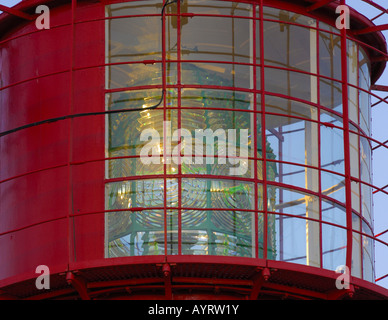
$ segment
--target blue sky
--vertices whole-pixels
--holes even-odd
[[[388,113],[388,103],[381,103],[372,109],[372,134],[373,138],[382,142],[388,140],[388,129],[387,125]],[[384,148],[378,148],[373,155],[373,168],[374,178],[373,183],[377,186],[382,187],[388,184],[388,172],[387,168],[388,158],[388,149]],[[374,194],[374,214],[375,220],[374,225],[376,234],[388,229],[388,211],[387,213],[388,195],[381,193]],[[380,277],[388,273],[388,248],[376,243],[376,278]],[[360,0],[348,0],[347,2],[355,9],[371,19],[378,15],[380,11],[365,3]],[[388,14],[386,14],[373,21],[378,25],[388,24]],[[386,71],[376,84],[388,85],[388,66]],[[0,4],[8,6],[12,6],[21,1],[17,0],[0,0]],[[387,8],[387,0],[374,0],[375,3]],[[388,278],[378,282],[379,285],[388,288]],[[380,92],[373,92],[382,97],[387,97],[388,93]],[[388,242],[388,233],[381,237],[382,241]],[[383,34],[388,40],[388,31],[384,31]],[[372,104],[378,100],[372,98]]]

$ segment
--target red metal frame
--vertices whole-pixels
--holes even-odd
[[[119,292],[122,296],[122,290],[137,291],[153,289],[163,292],[165,298],[172,298],[173,291],[186,289],[188,288],[208,291],[207,296],[211,296],[216,287],[232,296],[241,295],[241,297],[249,296],[254,299],[263,294],[280,296],[286,293],[299,298],[310,297],[322,299],[339,298],[350,293],[354,294],[357,290],[344,291],[337,295],[338,291],[329,290],[325,293],[320,293],[318,289],[320,285],[318,278],[325,279],[335,279],[335,272],[327,270],[277,261],[268,260],[266,248],[263,259],[259,258],[258,227],[258,212],[262,213],[264,217],[264,247],[267,248],[268,235],[267,231],[268,221],[268,214],[275,214],[281,217],[290,217],[319,222],[321,229],[323,223],[347,230],[347,253],[346,264],[351,269],[352,251],[352,233],[358,233],[362,237],[367,237],[388,247],[388,243],[378,238],[387,232],[385,231],[373,236],[364,233],[361,227],[363,221],[370,227],[369,222],[361,215],[362,205],[360,196],[360,212],[355,212],[350,205],[346,206],[347,226],[342,226],[332,223],[322,221],[322,214],[318,220],[310,217],[300,217],[285,213],[268,212],[267,202],[267,186],[271,185],[290,188],[317,196],[321,199],[327,199],[333,202],[341,203],[322,194],[320,183],[318,193],[279,182],[274,182],[258,179],[257,170],[257,160],[261,160],[263,164],[263,177],[267,176],[266,172],[268,161],[283,164],[290,164],[307,168],[317,169],[344,177],[346,182],[346,203],[351,203],[351,181],[360,183],[360,192],[362,183],[371,187],[377,192],[388,194],[384,187],[380,188],[361,181],[361,175],[358,180],[350,175],[349,133],[354,133],[361,137],[367,138],[370,144],[376,143],[380,146],[388,147],[385,143],[378,142],[365,134],[358,125],[353,123],[361,132],[355,132],[350,129],[349,122],[347,90],[349,85],[347,79],[347,62],[346,43],[347,39],[355,40],[366,48],[387,60],[388,56],[380,44],[377,49],[372,45],[364,42],[355,36],[371,32],[375,35],[376,31],[386,30],[388,26],[370,26],[348,34],[344,28],[341,32],[341,49],[342,81],[343,95],[343,114],[336,114],[343,118],[343,127],[330,125],[334,128],[343,130],[345,139],[344,148],[345,170],[344,175],[321,167],[320,161],[317,167],[288,162],[283,160],[268,160],[264,151],[261,159],[256,156],[248,158],[254,161],[254,177],[238,179],[244,181],[249,181],[254,183],[255,200],[258,196],[258,183],[263,187],[264,209],[260,211],[256,200],[254,210],[244,209],[237,210],[255,213],[255,242],[256,256],[252,259],[245,258],[209,256],[196,257],[182,255],[181,241],[182,237],[181,230],[178,230],[178,256],[169,255],[150,257],[134,257],[110,259],[102,259],[101,250],[96,248],[88,259],[76,255],[77,242],[75,237],[85,236],[76,229],[79,219],[87,218],[90,223],[89,217],[96,218],[94,224],[85,229],[88,233],[93,233],[93,228],[98,225],[98,232],[101,232],[105,213],[112,211],[99,209],[95,210],[88,210],[76,213],[74,201],[75,188],[79,182],[74,180],[82,168],[86,168],[85,176],[92,173],[91,168],[95,168],[110,159],[103,156],[103,152],[97,151],[98,156],[89,156],[86,152],[79,154],[74,153],[80,148],[77,140],[81,136],[77,136],[82,130],[79,125],[85,125],[85,121],[79,122],[74,118],[66,119],[67,125],[67,162],[58,162],[54,165],[18,172],[13,172],[9,177],[7,172],[1,172],[0,186],[4,186],[8,183],[13,183],[29,177],[33,178],[45,172],[51,172],[55,169],[67,169],[67,206],[66,215],[44,219],[31,223],[27,219],[26,223],[6,230],[0,230],[0,237],[11,237],[21,235],[23,231],[54,222],[65,220],[67,228],[67,256],[65,264],[58,263],[53,269],[65,272],[66,277],[58,276],[63,280],[57,280],[61,283],[67,283],[74,288],[57,288],[59,289],[39,296],[36,290],[28,297],[47,298],[62,297],[78,295],[84,299],[97,298],[103,294]],[[175,88],[179,89],[188,88],[198,88],[236,90],[253,93],[254,101],[254,110],[239,110],[243,112],[249,112],[255,117],[261,117],[262,128],[266,128],[266,115],[275,114],[265,111],[266,96],[272,95],[282,97],[281,95],[265,91],[265,71],[264,67],[296,72],[304,74],[314,74],[286,68],[266,66],[264,56],[263,19],[259,18],[263,16],[263,5],[277,6],[303,14],[313,13],[312,18],[316,15],[320,18],[318,9],[332,3],[334,1],[320,0],[306,8],[299,7],[295,5],[280,1],[271,1],[261,0],[257,2],[247,2],[253,5],[254,17],[238,17],[251,20],[253,27],[253,42],[257,41],[258,36],[260,41],[260,62],[256,61],[256,46],[253,46],[253,60],[252,64],[229,62],[234,65],[248,65],[252,67],[254,78],[257,74],[256,66],[260,66],[261,88],[256,88],[256,80],[252,89],[220,86],[185,85],[181,84],[181,64],[189,62],[200,62],[193,60],[182,60],[180,51],[181,35],[180,30],[181,16],[193,17],[198,16],[212,16],[203,14],[178,14],[166,13],[166,17],[177,16],[177,35],[178,43],[177,60],[172,61],[177,63],[178,76],[176,85],[167,85],[164,72],[162,85],[111,89],[104,89],[100,87],[101,94],[123,91],[128,89],[132,90],[143,89],[157,89]],[[71,0],[70,10],[71,14],[71,21],[63,23],[61,19],[52,27],[59,29],[69,27],[71,36],[70,43],[69,68],[64,70],[56,70],[46,74],[35,76],[28,76],[17,81],[6,84],[0,89],[0,93],[22,85],[27,84],[42,78],[63,75],[69,76],[69,85],[67,95],[69,99],[67,114],[72,115],[79,112],[77,100],[79,79],[78,75],[86,70],[97,70],[102,67],[115,64],[106,64],[101,58],[97,63],[81,66],[77,64],[78,55],[77,46],[77,28],[83,24],[85,25],[100,21],[102,24],[104,20],[102,6],[94,5],[99,15],[89,14],[82,10],[77,0]],[[88,272],[93,273],[102,268],[116,272],[118,267],[122,267],[130,264],[159,266],[161,273],[156,273],[154,277],[132,280],[98,281],[88,280]],[[183,276],[175,269],[181,266],[187,270],[198,271],[191,265],[200,264],[211,273],[218,274],[212,270],[211,265],[227,265],[236,267],[232,273],[235,278],[231,279],[224,279],[219,275],[211,281],[206,277],[196,276],[191,278]],[[22,296],[24,282],[34,278],[34,272],[27,272],[15,276],[0,272],[3,277],[0,281],[0,287],[5,293],[16,291]],[[388,290],[352,277],[352,284],[357,285],[366,296],[371,295],[388,298]],[[198,178],[215,178],[210,175],[183,175],[179,165],[178,174],[171,175],[167,174],[165,165],[163,178],[165,187],[164,194],[166,200],[167,178],[177,178],[179,182],[179,192],[181,192],[181,178],[185,177]],[[317,276],[316,284],[316,291],[303,288],[303,280],[301,274]],[[32,17],[23,13],[24,7],[22,3],[14,8],[5,8],[7,12],[32,21]],[[27,36],[37,34],[37,30],[26,29],[26,32],[1,40],[0,45]],[[182,209],[196,209],[194,208],[182,208],[180,193],[178,207],[170,208],[165,201],[163,207],[159,208],[165,211],[172,209],[178,211],[178,223],[181,224],[181,215]],[[149,179],[155,176],[146,176],[126,177],[114,179],[105,179],[101,184],[132,179]],[[250,276],[244,280],[238,279],[238,271],[237,266],[248,268]],[[163,47],[162,61],[154,61],[122,62],[126,63],[157,63],[166,64],[165,47],[165,41],[162,41]],[[353,230],[352,217],[353,212],[360,217],[360,230]],[[280,283],[291,275],[296,278],[294,286],[285,286]],[[284,97],[307,103],[316,107],[320,110],[330,111],[320,105],[320,100],[317,104],[286,96]],[[306,119],[294,116],[287,116],[292,118],[310,121],[319,125],[325,125],[318,115],[318,120]],[[167,224],[165,218],[164,223],[165,251],[167,254]],[[183,108],[178,107],[178,128],[181,128],[181,113]],[[257,110],[257,93],[261,94],[261,109]],[[12,134],[1,137],[0,143],[7,143],[8,136],[12,138]],[[321,257],[320,262],[322,268],[322,232],[320,232],[320,245]],[[262,145],[266,146],[266,133],[263,129],[262,138]],[[121,211],[138,211],[146,208],[129,208]],[[319,47],[319,25],[315,28],[309,28],[317,30],[317,43]],[[256,5],[260,5],[260,17],[256,16]],[[319,77],[337,81],[336,79],[319,75],[319,62],[318,65],[318,73]],[[37,0],[28,3],[32,5],[46,2]],[[256,24],[260,24],[260,35],[256,34]],[[254,121],[253,131],[257,133],[257,122]],[[178,90],[177,100],[181,101],[181,90]],[[119,0],[115,1],[106,1],[105,4],[123,2]],[[254,135],[253,143],[257,146],[257,135]],[[102,116],[98,116],[99,124],[103,123]],[[103,107],[100,103],[98,107],[103,115]],[[320,133],[318,133],[318,145],[321,145]],[[1,131],[5,131],[9,128],[4,124]],[[229,63],[217,61],[206,61],[212,63]],[[377,278],[376,281],[384,279],[387,275]],[[179,13],[181,5],[179,0],[177,5]],[[164,23],[162,29],[164,40],[165,30]],[[103,50],[104,44],[100,43],[99,48]],[[166,108],[164,108],[164,119],[166,120]],[[231,177],[220,177],[216,179],[227,179]],[[91,242],[87,242],[87,246],[91,246],[93,238]],[[345,0],[341,0],[341,4],[346,4]],[[373,1],[364,1],[373,5]],[[99,239],[99,244],[103,243],[103,239]],[[377,97],[382,102],[387,100]],[[101,174],[103,170],[99,170],[97,174]],[[380,67],[386,64],[380,62]],[[147,297],[142,292],[141,297]],[[0,17],[0,30],[2,20]],[[213,208],[203,210],[215,210]],[[121,157],[130,158],[135,156]],[[276,276],[278,270],[280,275]],[[5,6],[0,5],[0,9]],[[174,292],[174,297],[178,296]],[[63,9],[64,12],[69,9]],[[166,96],[163,101],[166,102]],[[194,281],[197,286],[193,285]],[[320,82],[318,79],[318,87]]]
[[[31,21],[35,20],[35,17],[28,14],[22,11],[5,6],[0,4],[0,11],[3,11],[10,14],[23,19]]]

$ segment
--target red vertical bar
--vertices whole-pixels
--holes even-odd
[[[280,261],[282,261],[284,256],[283,254],[284,244],[284,237],[283,239],[284,234],[283,230],[284,226],[284,217],[283,215],[279,215],[279,249],[280,247],[279,253],[279,257]],[[282,184],[283,182],[283,151],[282,153],[283,147],[283,141],[282,139],[278,139],[279,163],[279,183]],[[280,188],[279,193],[279,203],[283,203],[283,190],[284,189]],[[279,135],[281,136],[283,135],[282,128],[283,127],[279,127]]]
[[[167,171],[166,173],[167,166],[166,162],[168,155],[166,155],[166,140],[167,134],[165,125],[163,128],[163,155],[162,159],[164,159],[163,164],[164,172],[163,170],[164,200],[164,250],[164,254],[167,258],[167,248],[168,250],[167,243],[167,182],[166,177]],[[163,10],[161,20],[162,18],[162,77],[163,111],[163,118],[165,122],[166,120],[166,78],[166,59],[165,36],[165,10]],[[165,0],[166,3],[169,0]]]
[[[352,218],[351,187],[350,152],[349,127],[349,117],[348,94],[348,78],[347,55],[347,33],[346,28],[341,28],[341,62],[342,84],[342,93],[343,113],[344,135],[344,149],[345,171],[345,182],[346,204],[346,212],[347,234],[347,247],[346,264],[349,269],[349,274],[351,274],[352,252]],[[341,0],[341,5],[346,5],[346,0]]]
[[[71,222],[74,221],[71,217],[73,213],[73,196],[72,165],[71,167],[72,159],[72,152],[73,146],[72,142],[73,138],[73,118],[69,118],[68,157],[68,176],[69,181],[68,190],[69,195],[68,202],[67,224],[68,228],[68,265],[70,265],[73,260],[72,255],[76,253],[72,250],[72,231]],[[74,63],[75,41],[75,13],[77,2],[77,0],[72,0],[71,5],[71,44],[70,53],[70,79],[69,110],[69,115],[74,114],[74,96],[73,98],[74,90]]]
[[[179,62],[177,62],[177,75],[178,95],[177,99],[178,115],[177,114],[178,122],[178,129],[181,129],[181,86],[180,88],[181,80],[181,61],[180,63],[181,57],[181,1],[177,1],[177,10],[178,14],[177,19],[177,58]],[[179,174],[178,183],[178,208],[179,206],[178,213],[178,254],[182,254],[182,231],[181,220],[182,222],[181,216],[182,212],[181,208],[182,204],[181,198],[182,196],[181,192],[182,186],[182,180],[181,176],[182,174],[182,170],[181,161],[179,161],[178,168],[178,176]],[[181,155],[181,137],[179,140],[179,144],[178,151]]]
[[[263,226],[263,258],[267,260],[268,226],[268,215],[267,184],[267,173],[266,150],[266,136],[265,127],[266,129],[265,120],[265,94],[264,96],[265,89],[264,54],[264,33],[263,10],[263,0],[260,0],[260,53],[261,75],[261,115],[262,145],[262,153],[263,163],[262,167],[263,183],[263,209],[264,213]]]
[[[253,65],[253,87],[254,91],[253,102],[253,120],[254,124],[253,133],[254,131],[253,138],[254,166],[254,211],[255,209],[254,218],[255,244],[255,257],[259,259],[259,243],[258,236],[259,238],[258,221],[258,190],[257,159],[257,134],[257,122],[258,118],[257,107],[257,78],[256,63],[257,65],[256,56],[256,44],[257,40],[256,29],[256,5],[254,2],[252,5],[252,40],[251,38],[253,51],[252,53]]]
[[[361,156],[360,158],[361,152],[361,141],[359,133],[360,133],[358,128],[358,136],[357,134],[358,142],[358,157],[359,173],[358,177],[361,182]],[[361,126],[360,109],[360,101],[359,96],[360,92],[358,88],[357,93],[357,124],[359,128]],[[363,260],[362,239],[361,241],[362,237],[360,234],[360,261],[359,259],[360,267],[360,275],[362,279],[363,277]],[[360,69],[359,48],[360,44],[357,44],[357,87],[359,87],[360,83],[359,81],[360,77]],[[362,183],[359,183],[359,213],[361,217],[362,215]],[[362,231],[362,222],[360,217],[359,222],[359,231]]]
[[[317,114],[318,128],[317,126],[318,146],[318,169],[319,167],[318,176],[318,182],[319,204],[319,239],[320,261],[320,267],[323,268],[323,253],[322,246],[323,248],[322,241],[323,243],[322,236],[322,200],[323,202],[322,195],[322,191],[321,162],[321,121],[320,117],[321,113],[320,89],[320,58],[319,33],[320,27],[319,22],[320,21],[316,20],[316,48],[317,60],[316,58],[317,64],[316,68],[317,74],[317,107],[318,109]]]

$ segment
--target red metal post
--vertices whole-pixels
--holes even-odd
[[[352,256],[352,203],[351,184],[350,151],[349,128],[348,84],[348,74],[347,51],[347,32],[346,28],[341,28],[341,64],[342,86],[342,96],[343,114],[344,136],[344,154],[345,176],[345,187],[346,209],[347,240],[346,265],[349,269],[349,274],[351,274]],[[341,5],[346,5],[346,0],[341,0]]]

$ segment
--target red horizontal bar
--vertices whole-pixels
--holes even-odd
[[[358,35],[366,34],[375,32],[388,30],[388,24],[384,24],[382,25],[370,27],[363,29],[354,31],[353,34]]]
[[[335,0],[321,0],[316,3],[307,7],[306,10],[308,12],[310,12],[320,8],[334,1]]]
[[[388,92],[388,85],[372,85],[371,89],[373,90],[380,91]],[[385,59],[387,59],[386,57]]]
[[[36,18],[35,17],[28,14],[19,10],[14,9],[0,4],[0,10],[12,15],[17,16],[17,17],[31,21],[32,21]]]
[[[372,63],[373,62],[381,62],[388,61],[388,57],[387,55],[383,55],[378,57],[373,57],[370,59]]]

